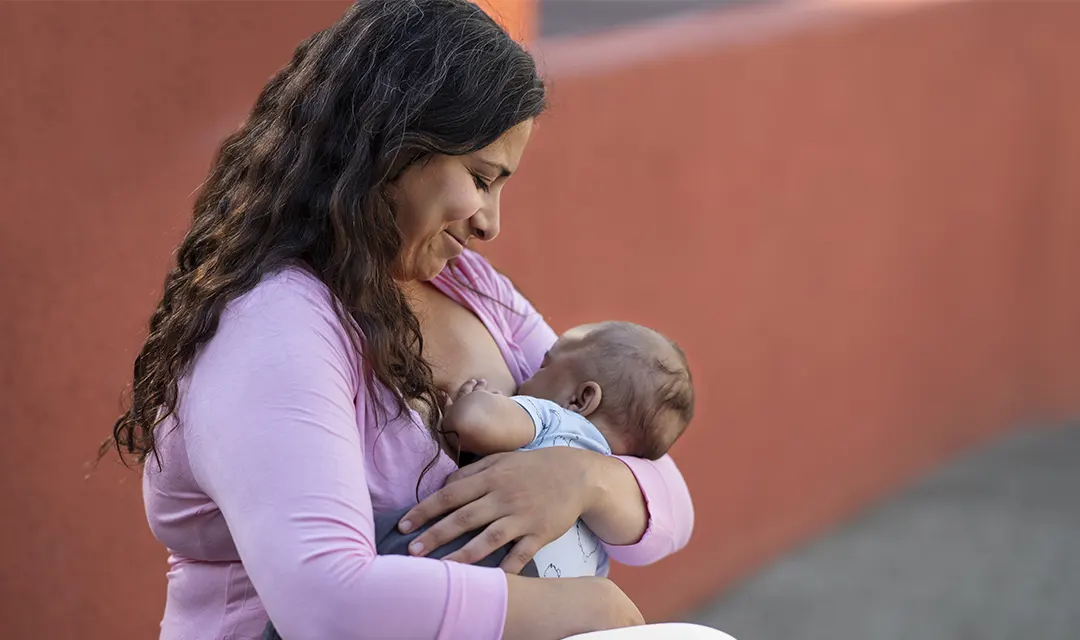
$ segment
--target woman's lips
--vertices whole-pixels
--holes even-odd
[[[465,243],[460,240],[455,236],[448,231],[444,231],[445,234],[450,237],[456,246],[455,255],[459,255],[464,252],[465,247]]]

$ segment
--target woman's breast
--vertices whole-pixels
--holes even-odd
[[[517,385],[507,365],[504,355],[489,330],[474,313],[436,291],[427,300],[426,313],[420,314],[421,327],[424,340],[424,358],[432,366],[436,384],[451,396],[469,379],[486,379],[490,388],[509,395],[515,392]]]

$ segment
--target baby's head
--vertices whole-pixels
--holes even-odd
[[[691,376],[685,356],[679,347],[656,331],[626,322],[606,322],[576,327],[564,333],[546,355],[540,369],[520,387],[518,393],[550,400],[588,418],[602,431],[616,454],[655,459],[663,456],[686,428],[693,414],[694,396]]]

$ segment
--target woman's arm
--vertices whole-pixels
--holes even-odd
[[[594,485],[598,491],[591,510],[583,514],[583,520],[603,542],[605,549],[611,558],[624,564],[638,566],[653,563],[685,547],[692,533],[694,522],[694,511],[689,491],[681,473],[670,456],[665,456],[655,461],[626,457],[607,457],[595,462],[600,470]]]
[[[252,584],[281,634],[290,640],[406,637],[415,638],[501,638],[508,598],[505,575],[498,570],[409,557],[375,555],[371,500],[366,480],[363,425],[357,430],[356,397],[364,392],[349,344],[323,294],[298,274],[285,273],[260,286],[225,312],[215,336],[195,361],[181,407],[181,427],[193,475],[221,511]]]
[[[585,577],[554,580],[542,578],[529,578],[507,574],[509,597],[505,637],[517,640],[541,640],[551,637],[562,639],[577,634],[644,624],[644,620],[633,602],[613,583],[605,578]]]

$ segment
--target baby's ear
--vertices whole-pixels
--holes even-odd
[[[569,409],[587,417],[594,412],[600,405],[602,394],[602,390],[598,383],[592,381],[588,381],[579,386],[569,404]]]

